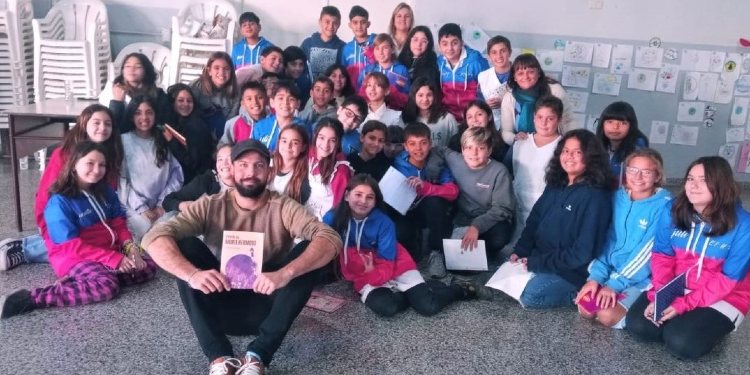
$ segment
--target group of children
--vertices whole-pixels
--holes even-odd
[[[491,267],[508,260],[534,273],[519,299],[525,308],[552,308],[594,299],[597,312],[579,306],[580,314],[608,326],[624,327],[640,339],[665,341],[668,349],[679,358],[696,358],[710,351],[717,341],[735,329],[750,309],[750,282],[746,277],[750,260],[750,216],[739,204],[739,192],[728,163],[719,157],[700,157],[687,168],[683,189],[674,198],[662,187],[665,177],[661,155],[649,148],[631,105],[618,101],[604,108],[595,134],[569,123],[562,86],[546,76],[535,56],[526,53],[511,61],[511,41],[499,35],[488,40],[488,59],[463,44],[460,26],[446,23],[438,32],[438,57],[430,29],[413,25],[412,9],[402,3],[394,12],[390,34],[368,34],[368,11],[356,5],[348,16],[355,39],[346,44],[335,35],[342,19],[336,7],[324,6],[319,19],[320,30],[298,46],[281,50],[260,36],[260,20],[252,11],[239,18],[243,38],[229,54],[218,52],[209,57],[202,76],[190,85],[176,84],[165,92],[155,85],[154,67],[142,53],[126,56],[119,77],[105,88],[101,103],[86,108],[49,163],[40,182],[35,207],[39,236],[0,242],[0,269],[9,269],[25,261],[45,261],[44,252],[61,281],[47,287],[15,292],[0,300],[1,319],[37,308],[98,302],[114,297],[122,286],[152,279],[157,268],[137,244],[153,223],[176,215],[195,199],[233,188],[229,148],[250,138],[262,142],[273,155],[268,188],[288,195],[340,234],[345,245],[336,267],[374,313],[390,317],[410,305],[423,315],[433,315],[455,300],[472,298],[481,286],[469,278],[454,278],[450,285],[423,278],[416,265],[425,258],[425,272],[435,280],[446,276],[442,240],[455,237],[469,251],[484,239]],[[391,167],[405,176],[418,197],[404,215],[385,205],[378,183]],[[654,291],[685,271],[689,293],[679,298],[660,316],[654,317]]]

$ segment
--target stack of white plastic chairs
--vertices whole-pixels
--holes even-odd
[[[224,0],[211,0],[207,1],[191,0],[177,15],[172,17],[172,57],[170,67],[171,72],[170,85],[178,82],[189,83],[199,77],[208,58],[212,53],[218,51],[230,53],[236,30],[237,11],[233,4]]]
[[[109,26],[106,8],[102,2],[95,0],[61,0],[54,5],[43,19],[34,19],[32,24],[34,36],[34,81],[35,97],[37,101],[51,98],[64,97],[68,94],[77,97],[98,97],[107,79],[107,66],[111,59],[111,52]]]
[[[15,105],[26,105],[33,101],[33,35],[32,31],[33,7],[30,0],[5,0],[0,2],[0,111]],[[0,119],[0,128],[7,128],[7,114],[1,114]]]
[[[124,58],[128,55],[136,52],[144,54],[150,60],[154,66],[157,76],[156,82],[158,86],[165,90],[169,87],[171,55],[170,49],[160,44],[148,42],[131,43],[124,47],[118,54],[114,61],[108,64],[108,77],[107,82],[112,82],[121,73],[121,67],[124,62]]]

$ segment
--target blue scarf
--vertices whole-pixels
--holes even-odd
[[[520,107],[520,110],[516,122],[516,132],[535,133],[535,128],[533,120],[534,116],[534,109],[538,94],[535,90],[524,90],[517,88],[512,91],[512,95]]]

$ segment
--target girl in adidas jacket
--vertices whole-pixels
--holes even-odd
[[[670,354],[682,359],[695,359],[711,351],[718,341],[738,327],[750,308],[750,281],[747,276],[750,259],[750,214],[742,208],[739,202],[739,188],[734,180],[732,169],[726,160],[718,156],[700,157],[690,165],[686,173],[684,189],[663,212],[658,223],[651,261],[652,280],[653,288],[639,297],[628,312],[626,330],[643,341],[663,341]],[[678,297],[657,316],[655,309],[655,292],[681,274],[685,275],[685,294]]]
[[[622,328],[627,310],[643,291],[650,287],[650,258],[657,226],[655,225],[671,196],[667,190],[660,187],[664,179],[662,159],[658,152],[651,149],[642,149],[632,154],[625,160],[626,184],[615,193],[612,224],[609,229],[607,240],[601,255],[590,263],[588,280],[580,290],[576,299],[579,303],[578,311],[581,315],[590,319],[596,318],[602,324],[609,327]],[[595,301],[599,311],[590,311],[585,304],[579,304],[582,300]]]

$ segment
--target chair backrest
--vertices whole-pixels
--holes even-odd
[[[109,36],[108,17],[106,7],[102,2],[95,0],[61,0],[53,6],[40,24],[49,24],[54,22],[55,26],[53,29],[45,30],[42,27],[42,38],[49,39],[76,40],[89,40],[93,38],[97,40],[98,44],[105,43],[109,48]],[[59,26],[62,26],[63,35],[60,35]]]
[[[224,0],[210,0],[206,1],[196,0],[190,0],[178,13],[177,17],[179,30],[172,30],[179,32],[180,35],[188,37],[194,37],[199,30],[200,24],[205,24],[212,27],[217,16],[223,18],[226,28],[226,33],[224,39],[234,40],[238,18],[237,10],[231,2]]]
[[[171,49],[157,43],[145,42],[140,43],[133,43],[126,46],[120,51],[111,66],[108,80],[112,81],[120,72],[124,58],[131,53],[137,52],[145,55],[153,64],[157,74],[157,86],[165,89],[169,86],[170,72],[170,67]]]

